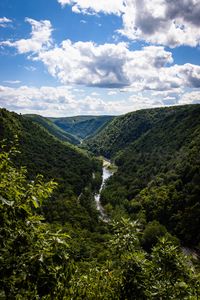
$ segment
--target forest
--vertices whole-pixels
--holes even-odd
[[[1,141],[0,160],[0,278],[0,299],[104,299],[122,299],[126,300],[137,299],[186,299],[197,300],[200,296],[200,265],[198,253],[200,246],[199,224],[200,206],[200,105],[143,110],[109,119],[97,129],[95,124],[89,135],[81,136],[76,126],[76,135],[84,139],[79,148],[62,137],[69,134],[66,128],[48,127],[42,122],[36,122],[29,117],[10,112],[4,109],[0,109],[0,137]],[[95,204],[94,197],[101,185],[102,177],[102,160],[101,156],[110,159],[115,166],[114,175],[109,178],[102,190],[101,201],[109,218],[108,223],[102,220]],[[81,124],[80,131],[84,130]]]

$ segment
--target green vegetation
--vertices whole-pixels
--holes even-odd
[[[63,223],[69,223],[71,227],[74,223],[76,227],[91,228],[98,218],[98,215],[95,209],[94,216],[82,205],[79,198],[89,193],[88,202],[94,203],[92,195],[99,186],[101,182],[101,163],[97,160],[90,157],[77,148],[69,144],[61,143],[58,139],[54,138],[45,130],[40,126],[21,116],[2,109],[0,112],[0,139],[6,138],[7,142],[14,140],[17,134],[18,140],[18,147],[20,151],[19,155],[15,158],[14,162],[16,166],[26,166],[28,173],[28,179],[33,180],[37,174],[43,175],[45,180],[51,180],[53,177],[58,184],[57,188],[51,199],[43,202],[42,210],[47,219],[52,222],[57,221]],[[97,175],[95,181],[93,178],[93,172]]]
[[[89,138],[85,141],[84,145],[88,150],[92,150],[96,155],[102,155],[108,158],[113,158],[114,155],[127,146],[132,142],[136,140],[143,134],[153,127],[153,125],[162,120],[166,115],[170,115],[171,112],[173,112],[174,108],[170,108],[168,109],[159,109],[143,110],[126,114],[115,118],[102,130],[93,137]]]
[[[80,141],[74,136],[66,132],[59,127],[54,124],[50,119],[37,115],[33,115],[29,114],[23,116],[27,117],[25,118],[30,118],[33,122],[38,124],[42,126],[44,128],[51,134],[55,137],[56,137],[62,141],[65,141],[75,145],[79,144]]]
[[[19,149],[21,153],[15,162],[19,165],[24,165],[27,167],[30,178],[34,177],[39,173],[43,175],[46,179],[50,179],[54,178],[59,184],[59,189],[68,195],[72,194],[79,195],[88,183],[92,182],[92,173],[101,169],[101,165],[98,165],[98,161],[91,158],[70,144],[62,144],[59,140],[54,138],[45,130],[38,125],[20,115],[15,114],[2,109],[0,112],[0,138],[3,139],[5,138],[9,141],[13,141],[15,136],[17,136],[19,141]]]
[[[166,227],[170,232],[180,238],[184,244],[197,246],[200,242],[200,221],[199,217],[200,211],[200,188],[199,184],[200,180],[200,105],[176,107],[151,110],[146,110],[132,113],[116,118],[101,132],[95,137],[88,142],[87,147],[95,153],[99,153],[110,156],[115,162],[118,167],[117,172],[109,180],[106,187],[102,193],[102,202],[114,210],[119,210],[135,219],[139,219],[144,223],[156,220]]]
[[[200,159],[199,155],[200,131],[199,125],[200,109],[198,105],[171,109],[161,109],[162,119],[159,119],[159,110],[142,111],[153,118],[151,128],[140,133],[138,137],[132,132],[130,144],[127,139],[122,145],[115,144],[115,151],[110,155],[117,165],[115,173],[108,181],[102,192],[102,200],[111,219],[107,224],[101,220],[95,206],[94,193],[98,191],[101,181],[102,162],[71,145],[61,142],[47,131],[27,118],[0,109],[0,135],[2,142],[0,153],[0,299],[5,300],[15,299],[44,300],[52,299],[59,300],[93,299],[106,300],[155,300],[160,299],[165,300],[197,300],[200,295],[200,267],[199,260],[183,254],[178,238],[191,245],[197,245],[199,220],[199,193]],[[97,137],[97,145],[99,136],[110,127],[109,123]]]
[[[0,234],[0,283],[1,299],[38,299],[38,296],[48,299],[57,298],[63,298],[65,285],[67,284],[67,269],[69,264],[68,243],[69,237],[66,233],[57,232],[36,213],[36,210],[41,204],[44,199],[49,197],[55,187],[55,183],[51,181],[44,184],[42,176],[38,176],[35,180],[31,182],[26,179],[26,168],[15,169],[10,159],[16,151],[13,147],[9,152],[1,152],[0,157]],[[47,294],[50,298],[46,298]]]
[[[76,117],[55,118],[47,118],[51,121],[58,127],[65,131],[65,132],[69,133],[74,136],[81,141],[82,140],[90,136],[92,136],[96,134],[104,128],[114,117],[112,116],[74,116]]]
[[[147,299],[197,299],[200,292],[200,281],[199,274],[180,250],[166,235],[160,239],[149,256],[140,246],[140,227],[138,223],[123,219],[110,225],[110,232],[111,240],[107,242],[106,251],[106,260],[98,262],[94,256],[88,261],[82,257],[78,262],[74,254],[74,242],[65,231],[61,232],[62,227],[57,224],[57,232],[54,226],[47,223],[44,218],[38,215],[37,210],[43,200],[51,194],[56,184],[52,181],[44,183],[42,177],[38,176],[33,182],[27,181],[25,168],[15,168],[10,157],[17,151],[13,148],[8,152],[2,151],[0,155],[0,216],[1,223],[0,234],[1,238],[0,257],[0,293],[1,299],[67,299]]]

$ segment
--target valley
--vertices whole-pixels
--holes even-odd
[[[46,129],[49,133],[63,141],[66,141],[76,145],[82,143],[83,140],[96,134],[103,129],[106,124],[110,122],[115,116],[80,116],[61,118],[50,118],[52,117],[46,118],[41,116],[35,115],[25,115],[25,117],[31,119],[35,123],[39,124]]]
[[[115,117],[105,117],[83,116],[67,118],[45,118],[35,115],[18,115],[4,109],[0,109],[0,135],[2,148],[0,154],[0,192],[1,240],[0,295],[2,299],[128,299],[197,299],[200,294],[200,266],[198,257],[183,256],[182,248],[193,247],[198,250],[200,246],[200,201],[200,105],[189,105],[185,106],[142,110]]]

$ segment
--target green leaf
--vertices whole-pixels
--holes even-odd
[[[14,201],[11,201],[7,200],[1,196],[0,197],[0,201],[1,199],[2,203],[8,206],[13,206],[14,205]]]
[[[35,208],[38,208],[39,206],[38,199],[34,196],[32,196],[31,199],[33,204]]]

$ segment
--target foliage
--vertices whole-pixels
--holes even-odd
[[[31,181],[38,174],[42,174],[45,180],[51,180],[53,177],[59,185],[52,196],[44,201],[40,208],[41,212],[50,223],[57,223],[68,226],[70,224],[79,228],[85,228],[94,230],[97,225],[97,213],[89,214],[86,208],[92,200],[93,193],[98,190],[101,183],[101,162],[98,160],[88,155],[78,148],[62,142],[54,138],[46,131],[29,119],[15,113],[11,113],[4,109],[0,109],[0,139],[6,138],[8,142],[13,140],[16,134],[18,137],[18,146],[20,153],[13,160],[15,166],[25,165],[27,169],[27,176]],[[80,195],[84,196],[87,189],[88,200],[82,201],[82,205],[78,200]]]
[[[28,181],[26,177],[26,168],[16,169],[13,165],[11,158],[17,152],[14,147],[8,152],[2,151],[0,154],[0,241],[0,290],[4,291],[6,299],[38,299],[43,296],[55,297],[61,297],[64,293],[63,286],[67,287],[68,278],[68,274],[67,270],[69,266],[68,244],[69,236],[63,233],[53,231],[50,225],[44,222],[44,218],[37,214],[37,208],[41,205],[43,200],[49,197],[56,186],[55,181],[44,182],[41,174],[33,181]]]
[[[141,243],[145,250],[150,251],[152,248],[157,242],[159,238],[160,237],[165,236],[167,232],[166,228],[157,221],[153,221],[148,223],[143,232]]]
[[[192,105],[190,106],[175,107],[145,110],[131,113],[115,118],[106,128],[90,141],[88,141],[88,146],[94,153],[98,152],[110,156],[118,166],[117,172],[110,178],[102,192],[101,200],[104,205],[111,204],[113,209],[124,208],[129,215],[134,219],[141,219],[141,215],[143,220],[149,222],[156,220],[166,227],[170,232],[182,240],[183,243],[190,245],[198,245],[200,241],[200,232],[199,234],[200,192],[199,184],[200,178],[200,105]]]
[[[0,109],[0,140],[5,138],[12,141],[16,135],[18,135],[20,155],[16,158],[15,162],[18,166],[25,165],[28,171],[28,176],[34,178],[39,173],[43,175],[47,180],[54,178],[59,184],[59,192],[60,192],[70,195],[72,194],[79,195],[84,187],[90,182],[92,182],[92,174],[94,170],[101,170],[101,166],[98,161],[90,158],[90,157],[71,145],[62,143],[58,140],[54,138],[38,125],[37,125],[20,115],[13,113],[11,113],[4,109]]]
[[[137,299],[195,299],[200,293],[200,286],[199,275],[191,263],[174,243],[166,237],[162,238],[153,249],[152,253],[148,254],[141,248],[140,241],[142,233],[142,227],[138,222],[123,218],[110,224],[110,232],[105,247],[106,259],[98,262],[94,255],[90,256],[88,261],[83,253],[79,260],[75,259],[76,246],[80,247],[84,240],[79,240],[79,244],[76,245],[77,240],[71,237],[65,232],[57,231],[45,221],[43,217],[39,216],[37,211],[43,200],[50,195],[56,186],[55,181],[45,182],[40,174],[34,181],[27,180],[25,168],[15,168],[10,158],[17,153],[16,149],[12,148],[9,152],[4,151],[0,153],[0,213],[1,226],[0,233],[1,238],[0,259],[0,294],[3,299],[92,299],[122,299],[126,300]],[[74,234],[79,233],[73,230]]]

